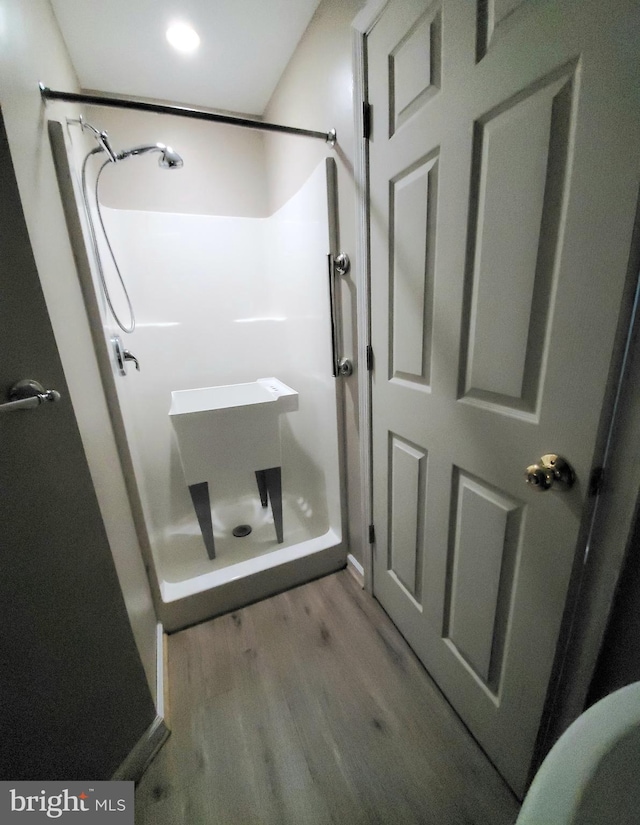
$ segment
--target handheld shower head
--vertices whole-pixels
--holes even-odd
[[[183,160],[179,154],[170,147],[160,143],[154,144],[146,144],[134,147],[117,153],[116,160],[122,160],[132,156],[140,155],[152,152],[159,152],[160,156],[158,161],[159,167],[167,169],[174,169],[183,167]]]
[[[81,114],[78,119],[71,119],[67,118],[67,123],[79,123],[83,131],[87,130],[91,132],[95,138],[99,146],[100,150],[105,152],[109,158],[110,161],[114,162],[117,160],[117,156],[110,143],[108,133],[103,130],[99,130],[91,124],[84,120],[84,118]]]
[[[116,158],[116,154],[110,144],[107,132],[103,130],[99,132],[96,136],[96,140],[101,148],[108,156],[111,161],[115,162]]]

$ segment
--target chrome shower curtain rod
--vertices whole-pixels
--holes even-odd
[[[336,138],[336,132],[334,128],[327,132],[323,132],[281,125],[258,120],[214,113],[194,108],[165,104],[157,104],[144,101],[97,95],[73,93],[53,90],[39,82],[39,88],[43,100],[62,100],[70,102],[117,108],[138,110],[162,114],[166,114],[266,131],[279,132],[325,140],[331,146],[335,146]]]

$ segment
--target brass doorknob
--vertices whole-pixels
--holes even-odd
[[[546,454],[540,459],[540,463],[527,466],[525,477],[527,483],[541,492],[549,489],[554,485],[564,489],[570,489],[575,480],[575,474],[569,463],[563,458],[555,454]]]

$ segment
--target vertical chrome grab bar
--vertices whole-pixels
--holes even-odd
[[[330,252],[327,257],[328,263],[329,287],[330,316],[331,330],[332,371],[333,378],[338,377],[338,353],[337,330],[335,301],[334,262],[334,258]]]

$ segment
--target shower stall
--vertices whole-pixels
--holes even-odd
[[[78,120],[82,129],[50,120],[49,133],[69,231],[136,524],[160,619],[167,631],[173,631],[340,568],[346,564],[340,420],[339,333],[336,323],[336,177],[334,160],[326,158],[290,200],[268,218],[250,218],[109,208],[99,204],[99,178],[125,174],[137,155],[157,151],[161,166],[177,170],[190,159],[165,145],[151,143],[128,150],[114,150],[107,134]],[[96,139],[87,155],[86,132]]]

